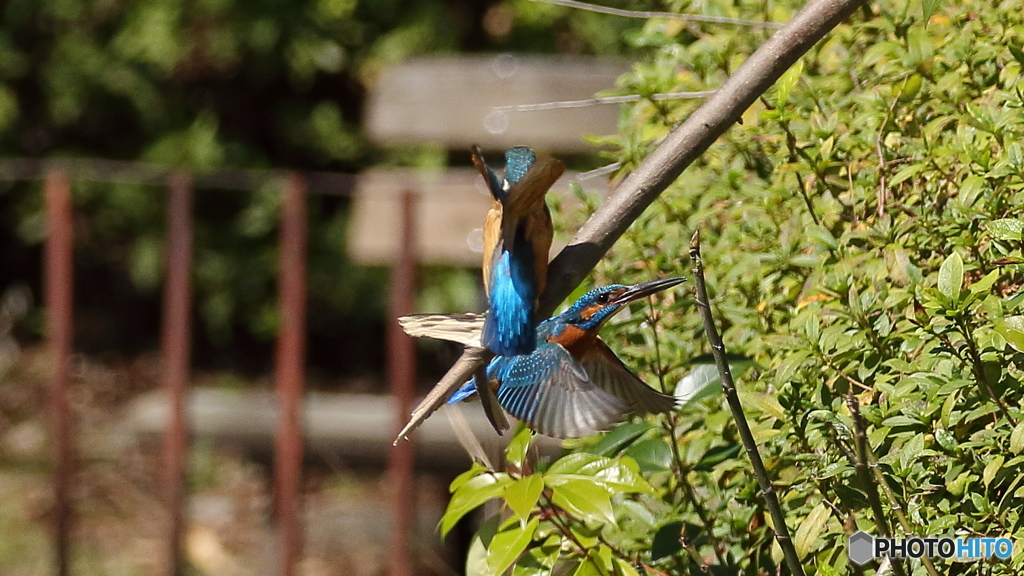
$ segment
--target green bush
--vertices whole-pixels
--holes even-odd
[[[856,15],[815,47],[633,225],[594,274],[593,284],[634,281],[687,272],[687,240],[699,227],[713,308],[729,352],[754,361],[738,383],[742,400],[807,574],[848,574],[846,537],[858,529],[880,534],[868,495],[878,493],[885,522],[896,535],[1010,537],[1016,553],[1009,561],[963,563],[935,562],[938,574],[1019,574],[1024,566],[1024,413],[1019,409],[1024,345],[1021,200],[1017,195],[1024,184],[1024,78],[1024,15],[1016,4],[966,2],[942,7],[925,22],[921,5],[883,1]],[[757,485],[722,395],[715,395],[672,414],[624,424],[605,435],[573,442],[562,459],[523,464],[523,437],[513,442],[505,471],[487,471],[478,465],[453,483],[453,499],[443,527],[491,497],[503,498],[503,513],[484,523],[470,556],[469,574],[498,574],[511,565],[513,574],[633,574],[648,568],[651,573],[699,573],[702,564],[714,565],[714,573],[773,574],[787,572]],[[764,39],[763,33],[652,20],[631,39],[651,52],[622,82],[624,91],[643,94],[715,88]],[[605,339],[649,382],[671,389],[687,374],[702,370],[708,348],[692,296],[679,289],[604,330]],[[698,104],[645,100],[624,109],[616,156],[626,173]],[[755,19],[785,20],[797,3],[731,6],[713,2],[705,9]],[[867,485],[857,477],[853,400],[861,407],[871,459],[878,471]],[[913,561],[906,572],[926,575],[922,562]]]

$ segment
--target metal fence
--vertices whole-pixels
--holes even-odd
[[[278,543],[279,573],[283,576],[293,576],[302,554],[301,478],[303,454],[302,406],[306,325],[307,194],[348,194],[355,184],[352,175],[317,172],[300,173],[269,170],[225,170],[196,174],[152,164],[91,160],[72,160],[51,163],[34,160],[0,160],[0,180],[43,180],[48,234],[45,245],[44,282],[46,314],[46,338],[54,373],[49,396],[53,447],[54,539],[55,569],[59,576],[70,574],[70,535],[75,516],[70,495],[75,461],[73,416],[67,396],[73,340],[73,181],[164,185],[167,189],[167,274],[164,291],[161,343],[162,380],[171,408],[163,443],[163,487],[167,513],[165,574],[177,576],[185,572],[182,544],[185,527],[188,426],[185,401],[190,375],[192,289],[190,279],[193,246],[192,201],[195,188],[253,190],[269,182],[277,183],[281,192],[279,239],[280,247],[278,290],[281,322],[277,337],[275,373],[279,412],[275,441],[273,509]],[[411,190],[402,197],[402,239],[393,272],[388,349],[390,386],[396,397],[395,434],[411,410],[415,379],[414,343],[401,332],[393,318],[413,311],[416,262],[414,243],[416,194]],[[390,573],[399,576],[411,576],[410,539],[413,512],[413,443],[403,442],[389,454],[388,471],[394,526]]]

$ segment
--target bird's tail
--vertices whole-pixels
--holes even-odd
[[[481,348],[480,337],[484,322],[484,315],[467,313],[465,314],[416,314],[399,317],[398,321],[403,330],[412,337],[422,337],[455,342],[468,347]]]

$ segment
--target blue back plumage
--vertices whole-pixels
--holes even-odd
[[[490,287],[488,316],[485,321],[481,342],[495,353],[502,356],[525,354],[532,352],[535,346],[535,321],[533,310],[539,294],[534,239],[528,237],[527,222],[520,216],[506,222],[511,216],[503,212],[500,251],[488,256],[491,260],[488,282]],[[509,149],[505,154],[506,164],[503,178],[500,185],[491,169],[486,168],[488,184],[493,196],[504,206],[508,198],[509,189],[525,177],[536,160],[536,154],[529,148],[521,146]]]
[[[529,261],[517,254],[514,258],[510,252],[504,251],[493,266],[492,270],[490,306],[481,337],[481,342],[499,356],[517,355],[531,352],[535,346],[536,336],[533,309],[536,293],[536,281],[533,277],[532,254]]]

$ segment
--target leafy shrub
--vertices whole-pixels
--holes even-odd
[[[883,2],[840,27],[810,52],[633,225],[594,274],[594,284],[635,281],[685,272],[687,239],[699,227],[714,310],[728,350],[755,363],[739,381],[740,395],[808,574],[847,574],[846,537],[859,529],[878,535],[883,521],[895,535],[1010,537],[1016,554],[1005,562],[936,563],[936,574],[1019,574],[1024,566],[1024,415],[1019,408],[1024,345],[1021,191],[1024,184],[1023,16],[1017,5],[970,2],[941,8],[925,22],[920,5]],[[453,483],[454,496],[444,525],[491,497],[501,497],[508,511],[484,523],[470,558],[469,573],[558,574],[698,573],[708,563],[720,574],[786,574],[761,496],[723,398],[719,394],[670,415],[625,423],[604,436],[577,441],[555,462],[523,463],[520,437],[509,450],[508,472],[474,468]],[[641,94],[714,88],[762,41],[764,34],[651,20],[633,40],[651,52],[622,82],[624,90]],[[605,339],[648,381],[671,389],[708,350],[692,298],[679,289],[604,330]],[[645,100],[624,109],[616,157],[627,173],[696,103]],[[793,4],[733,5],[715,3],[706,7],[754,19],[784,20]],[[876,473],[866,485],[856,473],[857,404]],[[875,516],[868,499],[877,492],[883,517]],[[564,474],[589,490],[565,490]],[[907,565],[907,574],[927,574],[917,560]]]

